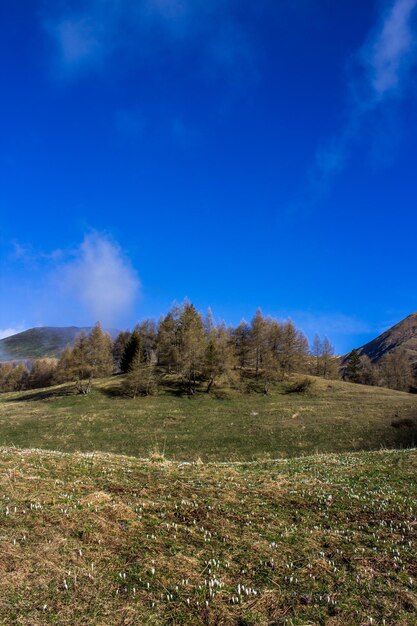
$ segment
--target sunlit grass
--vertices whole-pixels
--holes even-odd
[[[108,455],[87,455],[5,449],[0,451],[0,551],[0,624],[83,624],[224,625],[309,624],[344,625],[411,625],[417,623],[416,583],[417,483],[417,453],[413,450],[316,456],[275,462],[233,464],[173,463],[162,456],[145,461]]]
[[[316,380],[309,393],[286,393],[285,385],[276,385],[268,396],[258,393],[244,394],[226,389],[217,389],[211,394],[200,393],[191,399],[173,394],[171,388],[164,385],[156,397],[131,399],[119,395],[121,376],[107,381],[98,381],[90,396],[74,395],[71,386],[11,394],[0,394],[0,444],[72,451],[91,451],[98,450],[142,457],[155,447],[165,451],[167,458],[181,460],[244,460],[305,455],[324,452],[337,452],[411,446],[417,444],[417,396],[380,388],[374,388],[334,381]]]

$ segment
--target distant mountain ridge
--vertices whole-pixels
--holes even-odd
[[[37,327],[16,334],[0,340],[0,361],[24,360],[49,357],[50,358],[58,358],[64,349],[68,344],[73,345],[75,338],[83,331],[87,333],[91,331],[92,327],[80,327],[73,326],[69,327]],[[118,332],[110,329],[108,332],[113,336]]]
[[[396,350],[400,349],[404,350],[413,362],[417,364],[417,312],[410,315],[374,339],[358,349],[359,354],[368,356],[371,361],[377,365],[385,355]]]

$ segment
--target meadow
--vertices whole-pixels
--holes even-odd
[[[100,451],[146,458],[155,448],[171,460],[236,461],[299,456],[328,452],[340,452],[414,446],[417,441],[417,396],[387,389],[314,378],[310,389],[303,393],[288,393],[288,384],[276,384],[267,396],[261,393],[242,393],[228,389],[218,389],[210,394],[201,392],[192,397],[173,392],[172,385],[163,385],[157,396],[130,398],[120,395],[122,376],[96,382],[92,392],[88,396],[77,395],[70,384],[41,390],[0,394],[0,445],[50,449],[62,451]]]
[[[332,454],[262,463],[173,463],[156,456],[148,461],[106,454],[73,454],[4,448],[0,450],[0,550],[0,624],[30,626],[53,624],[103,626],[153,625],[282,626],[324,625],[328,626],[417,625],[416,497],[417,453],[412,450]]]
[[[155,396],[132,399],[121,394],[122,376],[96,382],[90,395],[76,395],[73,384],[0,395],[0,626],[44,626],[48,624],[111,626],[281,626],[417,625],[416,581],[417,477],[417,396],[391,390],[313,378],[308,390],[294,392],[294,380],[273,386],[269,395],[220,389],[190,397],[176,392],[171,380]]]

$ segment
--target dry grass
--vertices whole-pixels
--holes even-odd
[[[416,450],[320,456],[276,462],[232,464],[174,463],[162,458],[142,460],[103,454],[85,455],[4,448],[0,452],[0,625],[81,625],[197,625],[224,626],[325,624],[334,626],[383,624],[401,626],[417,624],[415,590],[417,571],[415,544],[417,532],[416,513],[417,454]]]

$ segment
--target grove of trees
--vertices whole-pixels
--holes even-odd
[[[402,391],[414,391],[417,384],[417,376],[415,367],[405,350],[400,348],[387,353],[377,364],[372,363],[370,359],[365,355],[360,355],[357,350],[353,350],[348,357],[346,364],[342,371],[342,376],[344,380],[355,383],[386,387]]]
[[[334,349],[327,337],[316,336],[311,347],[302,332],[296,328],[291,320],[281,322],[271,317],[265,317],[259,308],[250,323],[243,321],[235,327],[215,322],[211,310],[204,318],[190,302],[186,301],[181,305],[176,305],[158,321],[146,320],[136,325],[132,332],[121,331],[113,341],[97,322],[89,334],[80,333],[73,346],[67,345],[59,359],[38,359],[30,363],[7,363],[0,366],[0,392],[45,387],[55,384],[73,382],[78,394],[89,394],[95,379],[124,374],[120,390],[131,397],[156,393],[160,383],[175,385],[176,389],[191,396],[198,392],[210,392],[219,385],[268,394],[272,384],[285,379],[294,373],[310,374],[328,379],[341,376],[352,382],[367,384],[379,384],[408,391],[413,383],[413,369],[406,355],[401,353],[390,353],[383,360],[381,366],[376,366],[356,351],[352,351],[345,366],[340,370],[340,359],[334,355]]]

